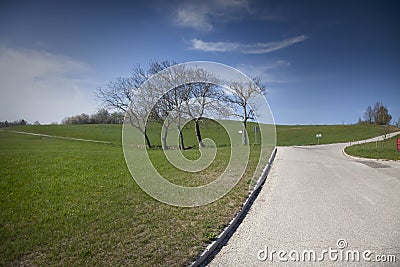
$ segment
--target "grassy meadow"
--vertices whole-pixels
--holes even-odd
[[[400,151],[397,150],[397,138],[400,138],[400,136],[396,136],[383,141],[381,141],[355,145],[348,147],[345,150],[346,153],[351,155],[365,158],[380,159],[396,160],[400,160]]]
[[[59,125],[17,127],[6,129],[112,142],[108,144],[95,143],[19,134],[8,131],[0,131],[0,161],[2,167],[0,171],[0,201],[2,206],[0,220],[0,266],[27,265],[46,266],[107,265],[154,266],[179,266],[186,265],[193,261],[205,247],[230,221],[248,194],[249,184],[256,168],[259,152],[258,146],[252,146],[250,160],[244,176],[233,190],[223,198],[209,205],[195,208],[182,208],[170,206],[156,201],[141,190],[136,184],[127,169],[122,151],[120,125]],[[149,149],[150,157],[164,175],[174,183],[194,186],[207,183],[223,170],[230,155],[229,147],[222,145],[218,150],[215,162],[201,174],[189,176],[169,165],[160,149]],[[193,159],[199,156],[198,149],[184,151],[185,156]],[[219,132],[211,127],[203,133],[205,138],[210,133]],[[187,145],[194,137],[188,134]]]
[[[187,265],[194,260],[209,242],[215,238],[237,212],[248,194],[249,184],[256,169],[260,149],[258,145],[252,144],[250,158],[245,175],[229,194],[209,205],[193,208],[182,208],[166,205],[155,200],[142,191],[135,183],[126,166],[121,143],[121,125],[45,125],[12,127],[0,130],[0,204],[0,266],[75,266],[79,265],[177,266]],[[379,135],[381,128],[372,125],[341,126],[277,126],[278,145],[316,144],[315,133],[322,133],[321,143],[345,142]],[[213,138],[218,146],[216,161],[200,174],[186,175],[168,164],[160,149],[148,150],[153,163],[174,183],[194,186],[207,183],[223,170],[230,155],[229,142],[217,124],[207,122],[201,125],[203,137]],[[21,131],[110,142],[105,144],[18,134],[9,130]],[[186,146],[196,146],[193,125],[188,125],[184,132]],[[200,155],[197,149],[184,151],[185,156],[194,159]],[[150,134],[153,145],[160,145],[158,134]],[[254,143],[254,134],[249,133],[250,143]]]
[[[359,124],[355,125],[301,125],[291,126],[277,125],[277,145],[281,146],[298,145],[310,145],[317,144],[316,134],[321,132],[320,144],[338,143],[355,141],[369,138],[381,135],[383,135],[384,126],[382,126],[371,124]]]
[[[324,144],[355,141],[373,137],[383,134],[383,126],[364,124],[359,125],[276,125],[277,146],[306,145],[310,145],[317,144],[316,134],[321,132],[320,144]],[[77,138],[97,140],[111,142],[117,145],[121,145],[121,135],[122,125],[39,125],[37,126],[31,125],[29,126],[21,126],[9,128],[18,131],[26,131],[44,134]],[[213,122],[207,121],[201,124],[202,131],[202,135],[213,138],[218,146],[228,145],[229,142],[220,127]],[[184,129],[185,145],[190,146],[198,146],[195,138],[193,124],[189,124]],[[160,124],[151,125],[154,131],[148,130],[153,145],[161,146],[159,134]],[[255,139],[253,130],[254,123],[249,123],[248,127],[250,143],[254,143]]]

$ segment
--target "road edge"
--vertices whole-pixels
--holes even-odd
[[[242,220],[241,220],[247,213],[262,187],[266,180],[277,152],[277,147],[275,147],[269,159],[267,164],[264,168],[256,184],[251,192],[244,202],[240,210],[230,222],[222,231],[218,236],[217,239],[207,246],[205,250],[201,253],[199,257],[188,266],[191,267],[203,266],[208,263],[213,256],[215,256],[215,250],[227,242],[230,236],[237,228],[240,224]]]

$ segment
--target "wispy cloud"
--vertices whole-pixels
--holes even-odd
[[[60,121],[63,117],[85,112],[93,112],[95,105],[93,98],[93,90],[96,86],[93,76],[93,70],[85,63],[63,55],[58,55],[46,52],[42,50],[22,49],[18,49],[0,46],[0,77],[1,83],[0,87],[2,96],[0,99],[0,112],[1,116],[0,120],[13,120],[23,118],[31,122],[38,120],[43,123],[56,121]]]
[[[208,52],[225,52],[236,51],[240,51],[240,46],[242,45],[238,43],[228,42],[208,42],[200,40],[196,38],[195,38],[191,40],[191,48],[195,50],[200,50]]]
[[[187,27],[191,27],[199,30],[210,31],[213,27],[209,21],[208,14],[208,9],[204,7],[202,7],[199,11],[197,8],[197,10],[192,7],[188,8],[179,8],[177,12],[177,14],[176,23],[181,26]]]
[[[226,20],[231,20],[242,16],[243,10],[247,15],[249,10],[249,0],[228,0],[206,1],[202,1],[188,1],[182,2],[176,10],[175,17],[175,21],[177,25],[184,27],[195,28],[193,29],[204,31],[211,31],[214,27],[212,23],[215,19]]]
[[[287,21],[290,17],[288,10],[284,4],[271,3],[268,1],[263,1],[259,2],[250,0],[190,0],[192,1],[179,0],[173,1],[167,1],[166,8],[172,8],[172,18],[177,25],[205,32],[213,30],[218,23],[224,23],[249,17],[254,20],[255,19],[263,21]],[[160,11],[165,13],[165,8]]]
[[[277,84],[281,84],[286,83],[285,73],[285,69],[291,66],[291,64],[289,61],[280,59],[275,61],[270,62],[266,62],[260,65],[248,64],[240,64],[235,67],[242,72],[250,77],[254,77],[258,76],[261,77],[262,81],[266,83],[269,92],[271,90],[271,86],[276,86]]]
[[[209,52],[238,52],[246,54],[263,54],[273,52],[304,41],[309,37],[305,35],[301,35],[295,37],[276,42],[259,43],[249,44],[233,42],[208,42],[195,38],[190,41],[191,49],[204,51]]]

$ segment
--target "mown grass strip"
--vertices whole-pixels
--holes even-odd
[[[86,142],[100,143],[107,144],[111,144],[111,142],[96,140],[92,140],[79,138],[75,138],[62,136],[57,136],[45,134],[34,133],[28,132],[14,131],[10,130],[9,132],[13,132],[13,133],[29,135],[44,137],[53,138],[63,139],[70,140]]]

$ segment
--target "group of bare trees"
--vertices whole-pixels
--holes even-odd
[[[14,121],[10,122],[6,121],[8,120],[4,121],[0,121],[0,128],[6,127],[17,126],[24,126],[28,124],[28,122],[26,120],[22,119]]]
[[[85,113],[84,113],[77,115],[67,117],[62,120],[62,124],[122,124],[124,116],[123,112],[119,112],[115,111],[112,113],[105,109],[100,109],[100,110],[95,113],[96,114],[89,115]]]
[[[364,121],[365,122],[370,124],[374,123],[380,125],[387,125],[391,123],[392,117],[388,112],[388,110],[386,106],[384,106],[382,102],[376,102],[374,106],[375,107],[368,106],[366,110],[363,115]]]
[[[242,134],[242,143],[248,145],[246,126],[248,120],[254,118],[254,111],[249,104],[249,99],[258,94],[265,92],[265,88],[261,83],[261,78],[255,78],[251,81],[238,82],[234,81],[227,83],[227,88],[221,88],[215,75],[202,68],[187,68],[174,62],[166,61],[161,62],[152,61],[146,70],[139,66],[135,67],[129,77],[118,78],[114,81],[107,83],[105,87],[101,87],[96,90],[96,95],[102,104],[107,109],[126,113],[126,118],[130,124],[137,129],[144,135],[147,147],[152,147],[146,126],[149,121],[160,123],[162,127],[161,139],[163,148],[168,148],[167,141],[168,128],[175,126],[179,136],[179,149],[185,149],[184,139],[182,129],[188,121],[193,121],[195,132],[199,147],[204,147],[199,122],[210,114],[223,118],[240,117],[243,125]]]

